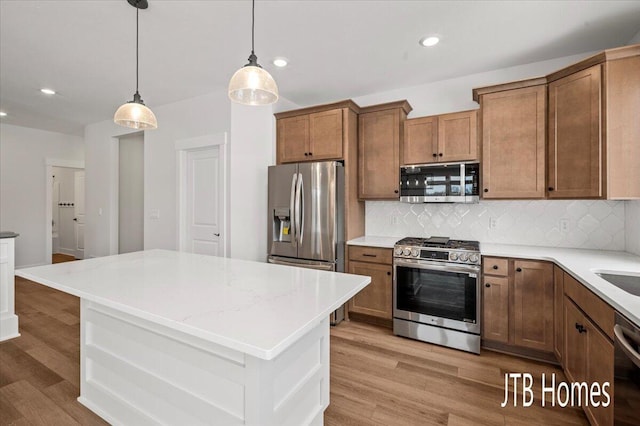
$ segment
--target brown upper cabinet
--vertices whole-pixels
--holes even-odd
[[[640,44],[608,50],[548,76],[549,85],[548,198],[587,198],[632,199],[640,198],[640,120]]]
[[[358,195],[360,199],[399,199],[399,185],[400,149],[403,138],[403,126],[407,115],[412,109],[407,100],[362,108],[359,117],[358,153],[359,169],[359,188]]]
[[[544,79],[530,80],[483,88],[474,90],[474,99],[480,103],[480,109],[482,156],[482,196],[486,199],[541,199],[545,197],[546,88]]]
[[[404,122],[404,139],[402,149],[401,165],[411,165],[445,162],[478,160],[477,129],[477,110],[409,119]]]
[[[339,103],[276,114],[277,124],[277,140],[276,147],[278,164],[309,161],[342,160],[346,157],[345,153],[346,147],[345,140],[349,135],[349,126],[354,126],[357,119],[355,114],[359,111],[359,107],[351,101],[344,101]]]

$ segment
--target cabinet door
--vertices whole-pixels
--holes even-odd
[[[411,165],[431,163],[437,161],[437,139],[438,135],[437,131],[438,119],[437,115],[429,117],[424,117],[406,120],[404,124],[404,134],[401,165]]]
[[[511,90],[481,95],[482,156],[483,199],[497,199],[524,198],[528,199],[545,198],[545,151],[546,111],[546,90],[544,85]]]
[[[477,131],[477,111],[466,111],[464,112],[449,114],[438,116],[438,127],[437,162],[443,162],[478,160]]]
[[[321,160],[340,159],[343,157],[343,124],[342,109],[326,111],[309,114],[309,127],[310,139],[308,157],[307,159],[317,161]]]
[[[360,114],[359,119],[359,199],[399,199],[399,153],[400,131],[400,111],[395,109]]]
[[[509,337],[509,281],[508,277],[501,277],[485,276],[483,282],[483,303],[482,326],[483,330],[482,337],[485,339],[504,343],[508,343]]]
[[[565,373],[570,381],[584,381],[588,378],[586,376],[587,356],[587,339],[583,338],[582,333],[578,330],[579,326],[585,326],[586,319],[569,297],[565,297],[564,304],[564,323],[565,327],[564,334],[564,352],[563,350]]]
[[[603,384],[609,381],[610,387],[606,390],[613,398],[614,366],[614,346],[611,342],[588,318],[585,325],[587,332],[582,334],[587,341],[587,360],[586,375],[588,383],[596,383]],[[592,423],[600,426],[613,425],[613,403],[608,407],[584,407],[586,412]]]
[[[558,360],[564,366],[563,353],[564,329],[563,302],[564,304],[564,271],[560,268],[554,265],[554,347],[554,352]]]
[[[554,346],[553,321],[554,317],[554,292],[553,265],[545,262],[514,260],[513,314],[514,344],[521,346],[548,352],[553,352]]]
[[[597,65],[590,68],[560,79],[549,84],[549,95],[548,182],[550,198],[591,198],[603,196],[602,185],[601,105],[601,66]]]
[[[368,276],[371,276],[371,283],[349,301],[349,311],[391,320],[392,318],[392,265],[349,261],[349,273]]]
[[[285,118],[278,120],[277,129],[277,164],[303,161],[308,160],[308,156],[304,155],[309,152],[309,115],[302,115],[300,116]]]

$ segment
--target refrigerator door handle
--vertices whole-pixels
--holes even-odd
[[[296,204],[297,208],[296,212],[297,216],[297,223],[296,225],[298,233],[298,244],[302,245],[303,241],[304,233],[304,187],[303,178],[301,173],[299,173],[298,176],[296,195],[297,199]]]
[[[293,236],[294,242],[296,237],[296,225],[295,221],[296,209],[296,189],[297,173],[292,174],[292,179],[290,195],[290,234]]]

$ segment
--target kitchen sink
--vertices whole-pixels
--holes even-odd
[[[596,273],[596,274],[613,285],[617,287],[626,292],[636,296],[640,296],[640,275],[628,275],[609,273]]]

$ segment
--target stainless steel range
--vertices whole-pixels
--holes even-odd
[[[480,354],[480,256],[479,243],[475,241],[450,240],[446,237],[433,237],[429,238],[404,238],[396,243],[394,249],[393,318],[393,334]]]

